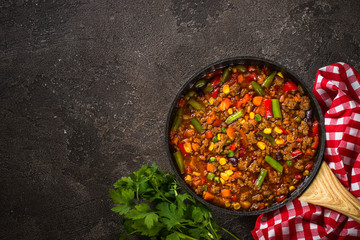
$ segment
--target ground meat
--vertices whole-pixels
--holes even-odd
[[[294,168],[295,168],[301,171],[304,171],[304,165],[302,160],[300,160],[296,161],[296,163],[294,164]]]
[[[242,160],[243,161],[240,160],[238,164],[238,169],[242,171],[245,171],[247,168],[248,161]]]
[[[243,131],[246,133],[248,133],[252,128],[252,126],[246,121],[242,126]]]
[[[286,99],[285,97],[284,104],[288,109],[295,109],[297,105],[297,103],[293,97],[287,97]]]
[[[219,154],[223,151],[223,148],[226,143],[226,142],[228,139],[228,138],[226,134],[220,134],[220,140],[216,143],[215,143],[214,147],[214,151]]]
[[[253,172],[260,172],[260,168],[257,162],[258,161],[253,161],[250,166],[249,165],[248,171]]]
[[[277,193],[277,195],[287,195],[289,191],[289,187],[288,184],[282,184],[278,190]]]
[[[274,83],[273,81],[274,85],[282,85],[284,81],[284,79],[278,76],[275,76]]]
[[[305,119],[305,115],[307,113],[303,110],[297,110],[296,112],[296,116],[297,116],[303,119],[304,117]]]
[[[300,109],[302,110],[306,110],[310,109],[310,101],[308,97],[306,96],[302,96],[300,102]]]
[[[214,185],[213,184],[209,190],[211,193],[216,194],[220,193],[221,192],[221,188],[218,186]]]
[[[308,124],[304,121],[302,121],[299,127],[299,131],[302,132],[303,135],[306,136],[307,136],[309,132],[309,128]]]
[[[254,132],[251,132],[247,134],[248,144],[253,144],[257,143],[257,141],[256,136]]]
[[[232,96],[236,96],[238,93],[240,89],[240,85],[237,83],[236,83],[231,86],[230,87],[230,95]]]
[[[263,195],[262,194],[258,194],[252,197],[253,202],[254,201],[261,201],[263,199]]]
[[[240,201],[244,201],[248,199],[249,195],[249,192],[245,192],[241,193],[240,197]]]
[[[280,177],[279,177],[277,172],[275,171],[270,170],[268,174],[269,174],[269,181],[272,183],[279,183],[280,181]]]

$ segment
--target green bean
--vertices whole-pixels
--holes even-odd
[[[261,86],[255,81],[252,81],[251,83],[253,88],[258,95],[263,96],[265,95],[265,93]]]
[[[265,80],[262,85],[262,87],[269,88],[271,84],[272,83],[274,78],[276,74],[276,71],[275,71],[271,73]]]
[[[231,115],[227,118],[225,122],[227,123],[225,124],[229,124],[233,122],[239,118],[243,117],[244,115],[245,117],[245,113],[244,109],[240,109],[239,111]]]
[[[257,135],[258,135],[262,136],[268,140],[272,145],[276,145],[275,139],[270,135],[268,134],[263,133],[265,132],[259,131],[258,130]]]
[[[241,65],[238,65],[234,67],[239,71],[243,73],[247,71],[247,68],[245,66]]]
[[[201,133],[204,131],[201,124],[199,122],[196,118],[192,118],[190,121],[191,123],[198,132]]]
[[[190,91],[183,97],[187,100],[188,100],[193,96],[195,95],[195,91]]]
[[[188,101],[188,102],[191,106],[197,110],[203,110],[204,108],[204,106],[203,105],[192,98],[191,97]]]
[[[216,161],[216,158],[214,157],[210,157],[209,160],[210,164],[211,163]]]
[[[178,151],[174,153],[174,155],[176,162],[181,174],[185,173],[184,172],[184,167],[183,158],[181,153],[178,149]]]
[[[262,119],[260,114],[256,114],[255,117],[254,117],[257,122],[260,122],[261,120]]]
[[[281,114],[280,104],[278,99],[272,99],[272,106],[273,114],[274,118],[282,118],[282,112]]]
[[[208,83],[204,89],[203,88],[204,93],[209,93],[213,90],[214,86],[213,88],[212,84]]]
[[[178,128],[180,124],[182,119],[183,109],[184,108],[179,108],[176,113],[175,118],[173,122],[173,124],[171,130],[172,131],[176,131]]]
[[[265,161],[272,167],[279,172],[282,172],[283,170],[283,166],[273,158],[267,155],[265,158]]]
[[[222,76],[220,83],[221,84],[222,84],[230,79],[231,75],[230,72],[232,69],[232,67],[229,67],[225,69]]]
[[[218,142],[218,138],[215,136],[212,138],[212,142],[217,143]]]
[[[201,88],[205,86],[207,82],[207,80],[203,79],[199,80],[195,85],[194,84],[195,88]]]
[[[267,174],[267,170],[262,168],[258,177],[255,183],[255,186],[260,187],[261,187],[262,184]]]

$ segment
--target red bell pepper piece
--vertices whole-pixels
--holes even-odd
[[[269,118],[273,117],[272,104],[272,103],[271,99],[265,99],[264,102],[265,113],[265,117]]]
[[[216,98],[219,90],[220,88],[221,87],[217,87],[212,91],[211,96],[211,97]]]
[[[278,196],[276,199],[276,200],[278,203],[284,200],[286,197],[285,195],[280,195],[282,196]]]
[[[284,92],[285,91],[289,91],[296,90],[298,89],[297,85],[293,82],[291,81],[289,81],[285,83],[283,87]]]
[[[233,202],[236,202],[237,200],[237,196],[235,195],[234,194],[231,198],[232,203]]]
[[[240,173],[237,171],[236,171],[233,176],[234,176],[235,179],[238,179],[240,177]]]
[[[312,135],[315,136],[319,135],[318,121],[314,121],[313,123],[312,130]]]
[[[239,150],[239,155],[240,157],[244,157],[246,153],[246,148],[242,146],[241,146]]]
[[[296,177],[294,178],[299,180],[303,178],[303,175],[300,173],[298,173],[294,176]]]
[[[231,144],[229,147],[230,150],[233,151],[236,149],[236,145],[235,144]]]
[[[181,98],[178,104],[179,109],[180,108],[183,108],[185,106],[186,100],[183,98]]]
[[[318,136],[314,136],[314,142],[311,147],[311,148],[316,149],[318,148],[319,142],[319,137]]]
[[[190,166],[187,166],[185,170],[186,175],[187,174],[189,174],[193,171],[192,170]]]
[[[220,126],[222,123],[222,121],[218,119],[216,119],[213,124],[215,126]]]
[[[182,143],[179,143],[178,146],[179,147],[181,152],[183,156],[187,156],[187,152],[185,151],[184,146]]]
[[[305,168],[306,170],[310,170],[312,168],[313,164],[314,163],[310,163],[306,165]]]
[[[220,83],[221,79],[221,75],[217,77],[210,82],[210,84],[214,87],[215,87]]]
[[[299,149],[296,150],[292,152],[291,153],[291,154],[294,158],[301,155],[302,153],[303,152]]]
[[[285,128],[280,126],[279,128],[283,131],[282,134],[287,135],[289,134],[286,130]]]
[[[237,109],[241,108],[242,103],[241,99],[240,101],[237,101],[236,106]]]
[[[257,69],[253,66],[251,65],[249,66],[248,67],[248,71],[251,72],[255,71]]]

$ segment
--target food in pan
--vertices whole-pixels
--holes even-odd
[[[304,92],[302,87],[289,80],[283,73],[272,70],[265,66],[247,65],[235,65],[213,71],[202,77],[189,91],[184,94],[178,102],[170,133],[171,144],[174,151],[174,158],[185,182],[194,190],[196,194],[201,195],[205,200],[222,207],[239,211],[253,211],[271,207],[274,203],[285,201],[300,185],[307,177],[314,163],[314,159],[319,143],[319,131],[318,122],[314,117],[309,98]]]

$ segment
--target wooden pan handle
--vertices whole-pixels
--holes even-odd
[[[298,198],[299,200],[329,208],[339,212],[351,218],[360,223],[360,201],[356,198],[348,191],[345,188],[336,177],[326,163],[323,161],[319,171],[317,175],[306,191]]]

